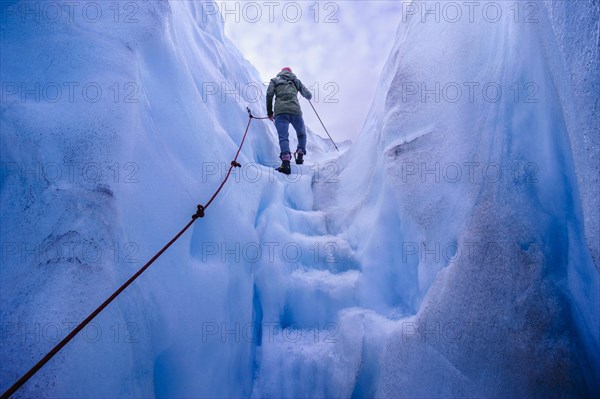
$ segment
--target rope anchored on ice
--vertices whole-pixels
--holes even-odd
[[[193,219],[202,218],[205,216],[205,208],[204,206],[199,204],[198,206],[197,204],[197,211],[192,217]]]

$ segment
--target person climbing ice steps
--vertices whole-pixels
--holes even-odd
[[[278,133],[280,148],[280,158],[283,164],[275,170],[288,175],[292,172],[290,164],[292,154],[289,145],[289,126],[291,123],[296,132],[298,140],[298,145],[295,154],[296,164],[303,164],[306,153],[306,148],[307,136],[301,108],[298,99],[297,94],[299,93],[308,100],[312,99],[312,94],[302,83],[296,76],[289,67],[284,67],[275,78],[271,79],[267,90],[266,101],[267,115],[275,124]],[[273,98],[275,96],[275,107],[273,111]]]

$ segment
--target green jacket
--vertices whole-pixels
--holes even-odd
[[[304,97],[309,100],[312,98],[312,94],[292,72],[286,71],[281,71],[276,77],[271,80],[267,90],[266,101],[267,114],[270,116],[274,114],[276,116],[283,113],[302,115],[301,108],[297,97],[298,91]],[[273,113],[273,97],[276,96],[275,109]]]

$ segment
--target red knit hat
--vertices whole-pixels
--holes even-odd
[[[287,71],[292,72],[292,69],[289,67],[285,67],[281,69],[283,70],[281,71]]]

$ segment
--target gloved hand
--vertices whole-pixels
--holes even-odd
[[[268,117],[272,122],[274,119],[274,118],[273,114],[269,114]]]

